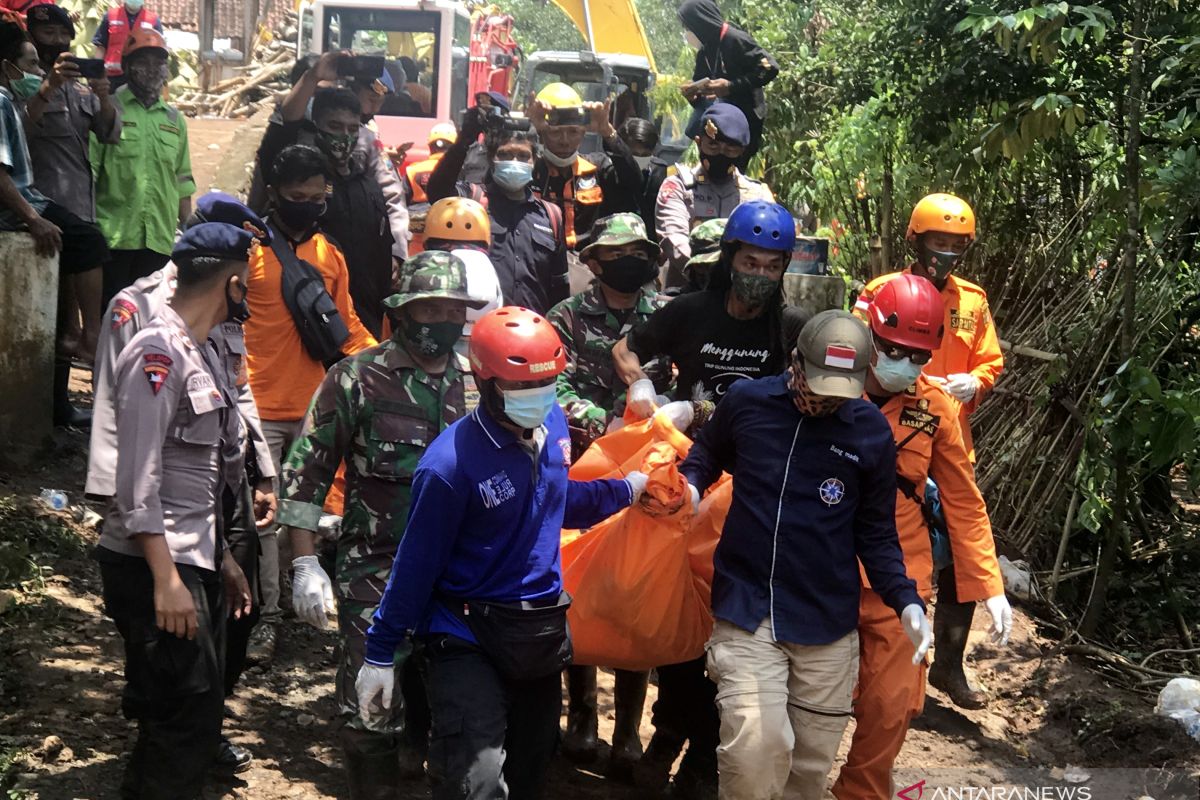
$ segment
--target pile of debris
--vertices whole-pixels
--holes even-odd
[[[275,33],[260,30],[251,48],[253,56],[249,64],[233,68],[235,76],[209,83],[206,91],[203,87],[205,68],[201,69],[194,80],[197,85],[183,88],[172,101],[181,111],[190,116],[214,116],[228,118],[247,118],[264,106],[273,107],[290,89],[289,74],[295,61],[295,26],[293,17],[287,21],[285,30]]]

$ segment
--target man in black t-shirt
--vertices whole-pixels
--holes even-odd
[[[703,425],[733,382],[779,374],[787,364],[788,341],[794,342],[804,320],[802,311],[783,307],[781,281],[795,243],[795,223],[786,209],[776,203],[756,200],[743,203],[732,212],[721,240],[721,257],[713,269],[707,289],[676,297],[615,345],[613,355],[617,373],[629,386],[627,409],[642,417],[651,416],[658,401],[652,383],[640,366],[657,356],[668,355],[679,370],[675,399],[658,410],[680,430],[694,430]],[[654,735],[634,774],[640,788],[654,792],[664,791],[672,766],[685,744],[689,745],[673,781],[680,796],[715,796],[717,777],[716,748],[720,741],[715,684],[707,677],[703,658],[658,668],[658,698],[653,708]]]
[[[706,290],[678,296],[614,346],[613,354],[617,370],[630,386],[628,404],[633,413],[643,417],[651,415],[655,401],[653,386],[640,365],[662,355],[669,356],[679,371],[675,401],[664,411],[681,429],[706,419],[732,382],[778,374],[786,365],[786,332],[801,328],[803,312],[783,306],[781,280],[795,242],[794,220],[783,206],[765,201],[749,201],[738,206],[731,215],[721,240],[721,255]]]

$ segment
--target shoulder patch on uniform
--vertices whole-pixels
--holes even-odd
[[[130,301],[123,298],[117,298],[113,304],[110,320],[112,329],[117,330],[127,323],[138,313],[138,309],[136,305]]]
[[[165,383],[170,371],[173,361],[169,356],[159,353],[144,353],[143,358],[143,370],[154,394],[158,394]]]

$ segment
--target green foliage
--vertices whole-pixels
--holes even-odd
[[[581,50],[584,46],[583,37],[568,16],[556,5],[548,0],[505,0],[502,6],[503,11],[514,18],[514,36],[526,54],[542,50]]]
[[[43,566],[51,566],[56,559],[62,557],[80,557],[86,553],[86,543],[56,516],[42,510],[27,499],[0,495],[0,588],[13,587],[36,591],[40,586]]]

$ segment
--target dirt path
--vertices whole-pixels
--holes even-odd
[[[43,578],[30,583],[17,606],[0,616],[0,786],[3,790],[4,752],[21,754],[10,772],[27,799],[114,798],[133,727],[119,715],[121,641],[101,612],[98,573],[85,550],[96,534],[71,522],[66,514],[50,521],[66,538],[36,560]],[[1039,636],[1031,620],[1018,610],[1015,640],[1006,653],[986,644],[979,613],[970,665],[995,698],[986,711],[961,711],[933,691],[905,744],[897,766],[920,773],[960,767],[999,777],[1031,768],[1106,767],[1195,766],[1196,744],[1152,715],[1152,701],[1107,685],[1094,673],[1050,652],[1050,644]],[[275,664],[268,672],[252,668],[228,709],[227,734],[256,754],[256,765],[233,782],[213,783],[205,797],[327,800],[346,796],[336,744],[332,686],[334,637],[291,622]],[[80,487],[86,443],[81,434],[61,434],[57,451],[25,474],[4,476],[0,493],[28,511],[39,486]],[[638,792],[606,781],[599,772],[579,769],[560,761],[555,764],[549,797],[636,799]],[[611,734],[611,676],[602,674],[602,737]],[[425,785],[414,781],[402,797],[427,798]],[[648,713],[641,726],[644,740],[651,732]]]

